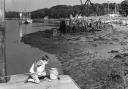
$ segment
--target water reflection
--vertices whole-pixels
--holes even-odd
[[[43,31],[47,29],[51,29],[54,27],[52,26],[47,26],[45,25],[50,25],[51,24],[46,24],[40,23],[24,24],[19,24],[19,22],[14,20],[7,20],[6,25],[6,53],[7,65],[7,69],[8,75],[23,73],[29,72],[28,71],[30,67],[33,62],[33,60],[44,53],[43,51],[36,48],[34,48],[28,45],[23,43],[22,41],[21,43],[21,38],[25,35],[39,31]],[[17,42],[18,40],[18,44]]]
[[[23,32],[22,25],[19,25],[19,37],[22,38],[23,36]]]
[[[21,40],[24,35],[32,33],[32,24],[19,24],[19,29],[18,27],[19,31],[19,39],[21,42]]]

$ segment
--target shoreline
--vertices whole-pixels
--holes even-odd
[[[29,34],[23,37],[23,42],[32,46],[33,47],[39,48],[39,49],[44,51],[45,52],[56,55],[62,66],[63,71],[65,75],[70,75],[81,88],[84,89],[96,87],[103,87],[106,85],[98,85],[98,83],[107,82],[111,82],[115,83],[115,81],[113,81],[109,80],[108,76],[112,73],[113,75],[113,70],[114,72],[115,70],[120,77],[118,81],[122,81],[122,77],[118,71],[118,69],[122,68],[122,65],[118,65],[118,60],[121,64],[123,63],[122,60],[124,60],[126,64],[127,63],[125,59],[126,58],[128,57],[127,54],[128,53],[126,49],[124,54],[124,52],[122,52],[123,48],[127,49],[128,45],[127,42],[125,46],[125,44],[122,44],[128,39],[127,34],[128,34],[126,31],[124,35],[124,33],[119,31],[115,29],[110,28],[110,26],[107,26],[107,28],[102,30],[102,31],[94,33],[83,33],[71,34],[67,34],[60,36],[56,37],[52,37],[52,31],[50,30],[40,31],[35,33]],[[113,84],[108,84],[108,86],[118,87],[116,86],[121,84],[117,82],[115,86],[111,85]],[[121,56],[122,58],[117,58]],[[123,71],[125,70],[121,70],[121,72]],[[84,37],[84,41],[83,39]]]

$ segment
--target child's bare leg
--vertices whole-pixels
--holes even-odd
[[[30,74],[25,81],[25,83],[30,82],[30,81],[32,78]],[[31,80],[31,82],[32,82],[32,81]]]
[[[34,83],[40,83],[40,81],[37,74],[35,73],[31,75],[32,79],[34,79]]]

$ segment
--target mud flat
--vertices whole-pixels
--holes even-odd
[[[119,25],[119,28],[112,28],[112,27],[108,25],[107,28],[106,28],[101,31],[100,31],[93,33],[87,33],[67,34],[56,37],[52,37],[52,32],[51,30],[41,31],[34,33],[26,35],[22,39],[24,43],[40,49],[46,52],[56,55],[61,63],[64,73],[70,75],[77,83],[82,89],[121,89],[127,87],[127,83],[128,65],[128,31],[126,30],[119,30],[117,29],[121,29]]]

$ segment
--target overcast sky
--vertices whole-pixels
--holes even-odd
[[[12,10],[10,11],[24,11],[24,10],[28,11],[32,11],[38,9],[47,8],[51,7],[55,5],[79,5],[80,4],[80,0],[6,0],[6,10],[8,11]],[[108,0],[91,0],[93,3],[100,3],[107,2]],[[112,2],[120,3],[120,2],[124,0],[109,0],[111,3]],[[84,2],[87,0],[82,0]]]

